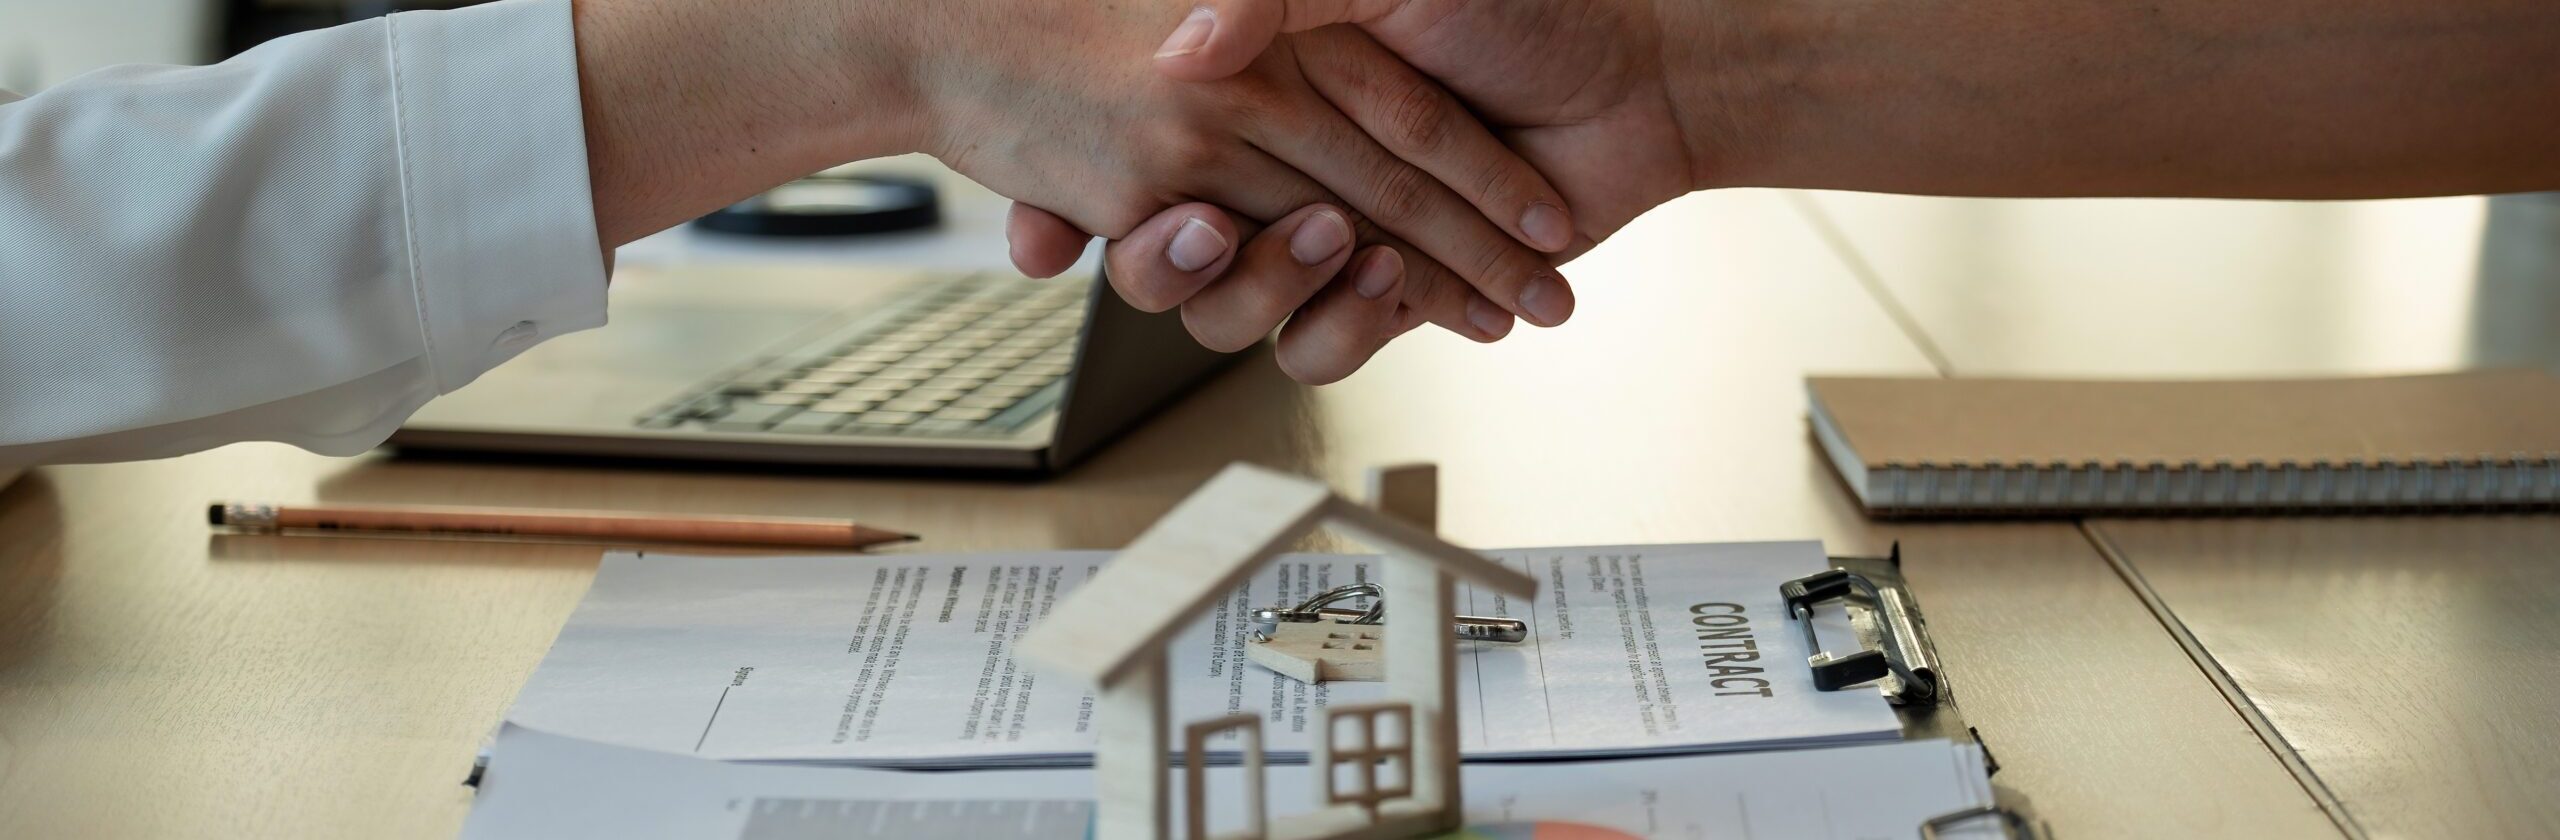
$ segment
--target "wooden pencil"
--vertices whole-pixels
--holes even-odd
[[[436,507],[365,507],[331,506],[291,507],[258,504],[214,503],[207,510],[212,525],[259,532],[311,531],[398,534],[547,537],[621,542],[759,545],[824,548],[860,548],[917,540],[916,535],[876,528],[841,519],[712,516],[584,511],[540,511]]]

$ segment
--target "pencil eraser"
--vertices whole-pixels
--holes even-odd
[[[209,524],[218,526],[225,524],[225,506],[220,503],[208,504],[207,517]]]

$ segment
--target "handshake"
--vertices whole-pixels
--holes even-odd
[[[1352,373],[1386,342],[1426,322],[1481,342],[1500,339],[1520,320],[1550,328],[1571,317],[1576,295],[1556,265],[1590,248],[1641,211],[1695,187],[1693,157],[1665,81],[1652,0],[1217,0],[1195,7],[1068,0],[1011,6],[1002,17],[949,21],[955,28],[1019,28],[1024,33],[976,41],[1023,47],[922,58],[918,78],[940,117],[925,146],[955,168],[1018,202],[1007,223],[1014,264],[1032,276],[1052,276],[1070,267],[1093,235],[1107,238],[1107,274],[1120,296],[1144,311],[1178,310],[1190,333],[1213,350],[1242,350],[1278,329],[1277,361],[1292,378],[1324,384]]]
[[[1237,351],[1279,329],[1277,361],[1293,378],[1322,384],[1349,375],[1388,341],[1426,322],[1481,342],[1571,318],[1577,293],[1558,267],[1659,203],[1706,186],[1759,186],[1969,195],[2355,198],[2560,189],[2560,61],[2560,5],[2543,0],[2442,0],[2438,2],[1989,0],[1952,3],[1815,0],[1203,0],[1189,8],[1167,0],[575,0],[599,234],[610,247],[814,169],[867,157],[922,150],[1018,202],[1008,224],[1015,265],[1036,277],[1065,271],[1093,236],[1107,237],[1106,269],[1119,295],[1146,311],[1176,310],[1203,345]]]

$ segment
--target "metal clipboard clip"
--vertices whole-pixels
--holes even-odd
[[[1833,568],[1781,584],[1780,592],[1790,618],[1800,625],[1811,653],[1807,659],[1817,690],[1836,691],[1872,682],[1889,701],[1898,705],[1934,705],[1947,693],[1920,611],[1896,574],[1880,583],[1871,576],[1840,568]],[[1862,649],[1840,656],[1822,649],[1810,617],[1821,603],[1837,600],[1847,612]],[[1885,562],[1898,571],[1901,559],[1898,542]]]

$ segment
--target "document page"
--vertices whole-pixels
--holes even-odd
[[[1093,776],[1090,770],[1064,769],[924,773],[865,768],[730,763],[597,743],[510,726],[502,730],[462,836],[468,840],[548,840],[576,837],[778,840],[815,837],[854,840],[1087,840],[1091,832]],[[1924,819],[1994,801],[1981,751],[1976,745],[1937,740],[1765,753],[1682,756],[1565,763],[1468,764],[1462,770],[1467,816],[1478,838],[1572,838],[1576,840],[1700,840],[1704,838],[1910,838]],[[1207,770],[1208,822],[1214,833],[1242,829],[1249,775],[1240,767]],[[1287,818],[1315,800],[1307,766],[1267,768],[1261,783],[1272,818]],[[1999,838],[1990,823],[1974,822],[1941,834],[1949,838]]]
[[[1081,765],[1091,761],[1093,700],[1089,686],[1029,670],[1010,659],[1011,644],[1111,556],[1103,551],[929,556],[706,558],[654,555],[612,555],[508,716],[520,725],[603,742],[725,759],[830,761],[916,767]],[[1778,585],[1828,565],[1817,542],[1531,549],[1488,553],[1542,582],[1536,600],[1525,603],[1460,585],[1456,604],[1462,614],[1520,618],[1532,631],[1520,644],[1461,643],[1458,675],[1462,748],[1470,758],[1663,753],[1888,738],[1898,733],[1898,719],[1875,690],[1819,692],[1812,685],[1801,631],[1781,610]],[[1301,760],[1325,704],[1382,698],[1382,684],[1341,681],[1309,686],[1245,661],[1245,613],[1378,574],[1375,556],[1288,555],[1274,561],[1186,628],[1171,650],[1176,721],[1246,712],[1262,717],[1266,749],[1276,761]],[[1835,611],[1816,616],[1833,645],[1850,639],[1846,618]],[[1213,762],[1237,745],[1212,742]]]

